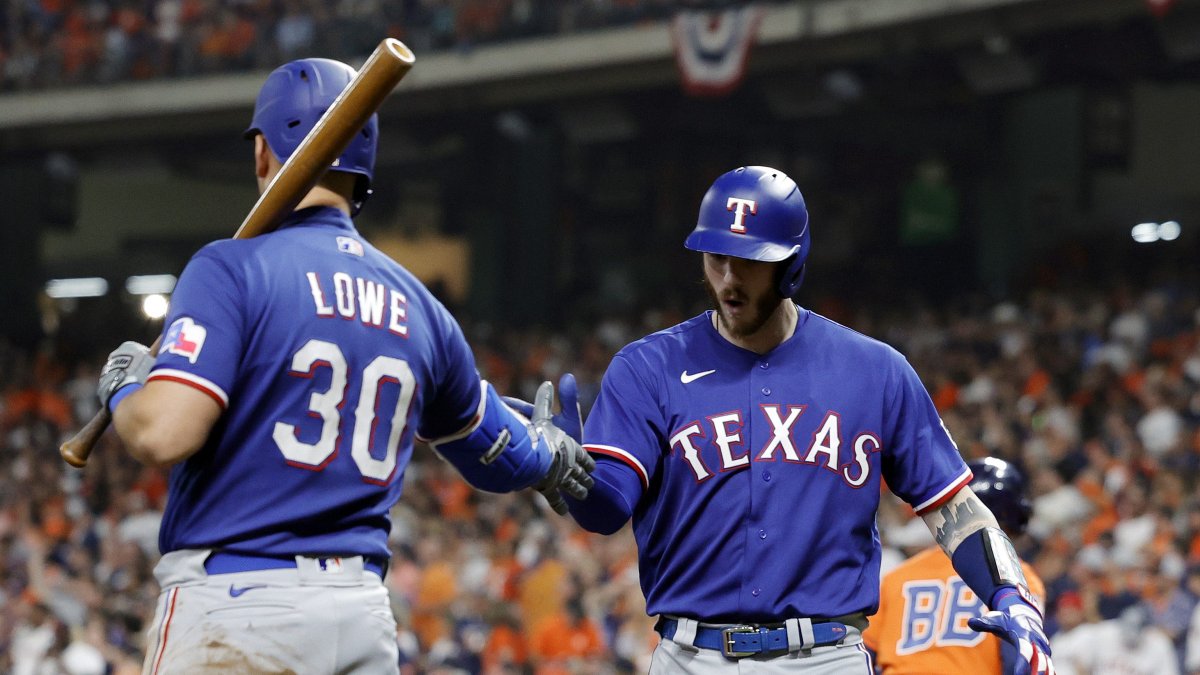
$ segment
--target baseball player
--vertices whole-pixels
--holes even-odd
[[[878,603],[880,548],[875,522],[882,479],[923,517],[967,585],[995,611],[972,621],[972,627],[995,632],[1019,645],[1028,672],[1051,671],[1041,619],[1008,537],[968,486],[971,476],[915,372],[897,351],[796,305],[790,298],[800,287],[810,246],[807,208],[795,182],[777,169],[750,166],[721,175],[704,196],[697,224],[684,246],[703,253],[703,275],[714,309],[626,346],[611,361],[584,431],[585,447],[597,460],[592,491],[586,501],[567,499],[571,513],[585,529],[611,534],[632,518],[648,612],[659,617],[660,642],[653,655],[651,673],[872,673],[872,666],[860,634]]]
[[[885,575],[881,583],[879,608],[863,636],[864,642],[875,654],[878,669],[884,675],[956,675],[969,672],[981,675],[1006,675],[1015,671],[1020,659],[1012,645],[993,636],[971,630],[966,623],[985,612],[982,602],[962,580],[940,548],[933,546],[917,554]],[[995,458],[967,462],[974,476],[968,487],[986,505],[1009,536],[1016,537],[1023,533],[1031,512],[1022,475],[1012,464]],[[1038,604],[1044,606],[1045,589],[1042,581],[1028,564],[1022,562],[1021,567],[1031,592]]]
[[[590,460],[575,441],[549,422],[553,386],[546,382],[538,391],[532,425],[505,406],[492,386],[481,381],[459,325],[414,276],[364,241],[350,220],[370,194],[379,123],[374,117],[276,231],[253,239],[216,241],[197,252],[180,276],[156,358],[142,345],[126,342],[111,354],[100,378],[99,394],[130,454],[148,464],[173,467],[159,542],[163,557],[154,571],[163,590],[149,636],[144,673],[375,673],[398,672],[396,625],[381,578],[387,573],[389,510],[398,499],[415,437],[425,439],[476,488],[499,492],[535,487],[565,514],[560,490],[584,497]],[[338,61],[303,58],[272,71],[259,93],[247,137],[252,138],[259,190],[264,188],[356,72]]]

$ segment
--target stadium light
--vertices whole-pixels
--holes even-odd
[[[156,320],[164,317],[168,311],[169,305],[168,299],[163,294],[149,294],[144,297],[142,303],[142,311],[148,318]]]
[[[1161,223],[1150,222],[1140,223],[1132,227],[1131,234],[1134,241],[1140,243],[1151,243],[1159,241],[1175,241],[1181,234],[1181,225],[1176,221],[1172,220]]]
[[[46,294],[52,298],[59,299],[91,297],[102,297],[108,292],[108,283],[105,279],[98,277],[82,278],[51,279],[46,283],[45,290]]]
[[[1140,243],[1150,243],[1158,240],[1158,224],[1148,222],[1135,225],[1132,229],[1131,234],[1134,241]]]
[[[138,275],[127,277],[125,284],[125,290],[132,295],[168,294],[172,292],[178,279],[173,274],[154,274],[152,275]]]

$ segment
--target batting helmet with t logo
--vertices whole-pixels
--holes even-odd
[[[340,61],[321,58],[307,58],[290,62],[273,70],[258,93],[253,118],[244,136],[251,138],[258,133],[263,134],[269,147],[281,163],[286,161],[354,77],[357,71]],[[353,212],[357,213],[369,195],[376,154],[378,131],[378,117],[376,113],[350,142],[346,149],[334,162],[329,170],[353,173],[359,176],[355,186]]]
[[[804,199],[794,181],[781,171],[764,166],[747,166],[725,173],[715,181],[703,198],[696,227],[686,239],[685,247],[691,250],[767,262],[788,261],[782,267],[777,288],[783,297],[792,297],[801,285],[810,246],[807,210]]]

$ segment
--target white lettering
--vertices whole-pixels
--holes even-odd
[[[360,315],[361,321],[365,324],[375,326],[382,326],[385,299],[383,286],[373,281],[357,278],[357,285]]]
[[[343,318],[348,319],[354,318],[355,314],[354,282],[348,274],[341,272],[336,272],[333,277],[335,288],[335,295],[338,314]]]
[[[333,307],[327,304],[325,300],[324,295],[320,288],[319,280],[317,274],[309,271],[306,275],[314,301],[317,316],[326,317],[333,316]]]
[[[677,433],[670,439],[671,447],[679,447],[684,458],[688,462],[696,477],[697,481],[702,481],[712,476],[700,459],[698,450],[692,441],[691,437],[696,435],[703,436],[703,432],[698,424],[694,423]]]
[[[776,404],[761,405],[761,407],[772,427],[773,433],[773,439],[759,453],[755,460],[774,461],[774,451],[777,447],[782,449],[785,461],[800,462],[791,432],[792,427],[804,411],[806,406],[788,406],[788,415],[786,419],[781,419],[780,412],[780,406]]]
[[[838,461],[838,453],[841,441],[839,426],[840,418],[837,413],[830,411],[826,416],[819,430],[814,433],[812,444],[804,460],[805,463],[818,464],[817,454],[825,454],[825,467],[833,471],[837,471]]]
[[[713,426],[715,434],[714,440],[720,451],[723,472],[737,467],[749,465],[750,461],[748,452],[736,458],[732,456],[732,445],[742,443],[741,434],[737,433],[743,425],[739,411],[734,411],[709,418]],[[727,426],[732,424],[736,426],[732,433]]]
[[[345,319],[354,319],[357,314],[363,325],[379,328],[384,328],[386,311],[387,330],[404,338],[409,335],[407,299],[403,293],[390,289],[381,282],[365,278],[351,276],[344,272],[333,273],[333,289],[323,288],[320,276],[314,272],[307,272],[306,277],[315,307],[316,315],[320,317],[330,317],[338,315]],[[327,299],[332,291],[335,302],[331,305]]]
[[[858,478],[851,478],[850,474],[851,466],[848,465],[842,469],[842,476],[849,485],[856,488],[860,487],[868,480],[870,473],[870,466],[868,460],[868,452],[878,452],[881,447],[881,442],[874,434],[864,433],[856,437],[854,443],[854,455],[853,464],[858,466]]]
[[[389,330],[394,333],[403,336],[408,335],[406,299],[404,295],[394,290],[390,292],[390,311]]]

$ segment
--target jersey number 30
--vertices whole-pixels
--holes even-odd
[[[351,439],[351,456],[365,479],[370,482],[384,484],[390,479],[396,467],[398,445],[406,425],[406,417],[415,389],[415,378],[407,362],[393,357],[378,356],[363,369]],[[341,406],[347,390],[349,375],[346,360],[340,348],[334,343],[314,339],[309,341],[292,357],[291,375],[310,379],[318,367],[328,367],[332,371],[329,390],[311,393],[308,410],[322,420],[320,438],[313,444],[298,440],[295,425],[276,421],[273,432],[273,439],[288,462],[306,468],[321,469],[330,461],[336,452],[341,423]],[[399,384],[399,394],[392,415],[386,450],[382,459],[376,459],[371,452],[376,422],[379,388],[386,382]]]

